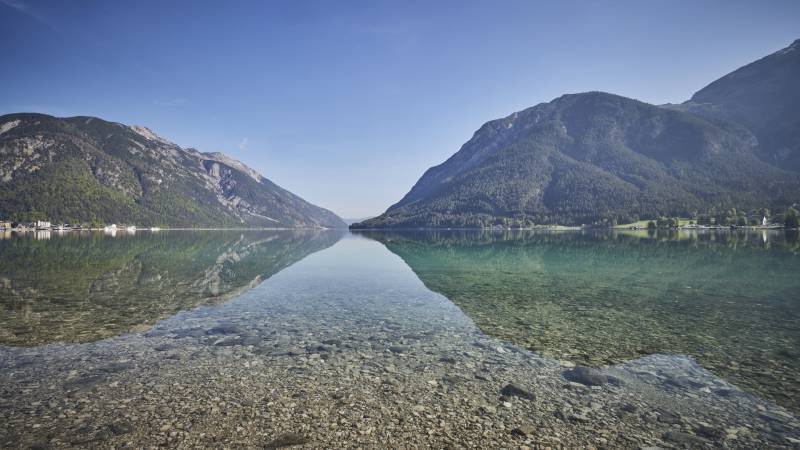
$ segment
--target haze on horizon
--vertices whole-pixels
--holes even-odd
[[[0,36],[6,44],[0,76],[0,113],[39,112],[60,116],[88,115],[149,128],[168,140],[204,151],[222,151],[246,163],[281,186],[344,217],[360,218],[379,214],[405,194],[426,169],[448,158],[485,122],[568,93],[602,90],[657,104],[682,101],[713,80],[800,38],[800,3],[789,1],[764,2],[718,1],[716,7],[692,2],[559,2],[555,4],[527,2],[240,2],[142,3],[0,0]]]

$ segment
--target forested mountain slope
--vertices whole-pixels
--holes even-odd
[[[686,215],[710,209],[780,207],[800,200],[800,176],[766,163],[759,158],[757,140],[740,126],[601,92],[590,92],[565,96],[484,124],[460,150],[443,163],[427,170],[407,195],[380,216],[351,226],[355,228],[528,226],[534,224],[560,224],[623,223],[642,217],[665,215]]]
[[[157,136],[146,128],[110,122],[92,117],[58,118],[41,114],[24,113],[0,116],[0,218],[14,220],[48,219],[57,222],[96,222],[189,227],[269,227],[294,228],[345,227],[345,223],[332,212],[314,205],[278,186],[243,164],[220,153],[202,153],[192,149],[184,149]]]

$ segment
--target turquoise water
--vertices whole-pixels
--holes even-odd
[[[800,409],[800,245],[796,235],[780,231],[649,234],[645,232],[446,232],[366,233],[403,259],[428,288],[445,296],[462,309],[485,332],[558,359],[594,366],[613,364],[651,354],[684,354],[694,357],[704,367],[734,383],[795,410]]]

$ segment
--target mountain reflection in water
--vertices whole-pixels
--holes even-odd
[[[143,232],[113,237],[97,233],[53,234],[50,239],[39,239],[40,235],[31,233],[0,240],[0,345],[29,346],[59,341],[70,342],[89,342],[131,332],[146,330],[158,320],[199,305],[220,303],[238,295],[310,254],[329,247],[341,238],[343,231],[261,231],[167,232],[156,233]]]
[[[795,410],[800,409],[800,276],[800,247],[796,233],[768,232],[651,233],[643,232],[518,232],[423,231],[417,232],[366,232],[361,234],[381,242],[406,262],[429,289],[443,294],[470,316],[483,331],[548,356],[592,366],[613,364],[651,354],[685,354],[696,358],[701,365],[740,386]]]

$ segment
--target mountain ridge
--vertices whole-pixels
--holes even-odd
[[[683,104],[658,106],[613,94],[596,91],[564,95],[483,124],[461,148],[443,162],[426,170],[409,192],[378,217],[354,224],[350,228],[528,227],[537,224],[608,225],[661,216],[685,216],[736,209],[786,208],[800,201],[800,115],[796,107],[800,102],[800,39],[786,48],[746,65],[708,85]]]
[[[36,113],[17,113],[0,116],[0,217],[21,220],[50,219],[54,221],[101,222],[125,222],[149,225],[193,227],[204,226],[294,228],[342,228],[347,225],[333,213],[310,203],[277,185],[240,161],[218,152],[204,153],[192,148],[183,148],[159,136],[146,127],[122,124],[88,116],[62,118]]]
[[[695,93],[685,103],[669,106],[709,118],[718,119],[738,124],[752,133],[759,143],[758,157],[768,163],[795,171],[800,171],[800,114],[796,111],[800,100],[800,52],[800,38],[788,46],[741,67],[717,79]]]
[[[682,215],[713,208],[774,207],[792,202],[787,196],[800,182],[796,175],[764,163],[753,155],[754,140],[736,125],[704,118],[694,114],[664,108],[616,95],[593,91],[587,93],[569,94],[485,123],[461,149],[444,162],[429,169],[403,198],[378,217],[352,226],[352,228],[526,226],[542,223],[577,225],[600,221],[625,223],[641,216]]]

